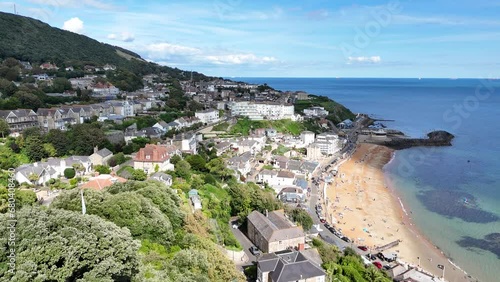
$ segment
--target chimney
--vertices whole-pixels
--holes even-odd
[[[268,210],[266,208],[265,215],[267,218],[268,216]]]
[[[99,148],[98,150],[98,146],[95,146],[94,149],[94,154],[98,152]]]

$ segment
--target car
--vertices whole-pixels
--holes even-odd
[[[367,254],[366,257],[372,261],[376,260],[376,256],[372,254]]]
[[[351,241],[348,237],[344,236],[341,238],[341,239],[346,242],[349,243],[351,243]]]
[[[383,267],[385,270],[389,270],[393,267],[391,265],[387,264],[388,265],[384,265]]]
[[[237,224],[233,224],[232,227],[234,229],[238,229],[239,226]]]
[[[329,231],[336,235],[336,233],[338,233],[334,227],[330,226],[328,229]]]
[[[384,255],[380,252],[376,254],[376,258],[377,256],[380,260],[384,261],[385,259]]]
[[[367,251],[369,249],[365,246],[358,246],[358,250],[359,249],[363,251]]]
[[[320,222],[322,223],[326,223],[326,219],[324,217],[320,217]]]
[[[249,248],[250,252],[254,255],[257,256],[261,254],[260,250],[255,246],[253,246]]]
[[[383,268],[382,267],[382,264],[380,262],[376,261],[372,263],[374,264],[372,265],[374,265],[379,269]]]
[[[324,223],[324,227],[328,229],[330,229],[332,226],[328,223]]]

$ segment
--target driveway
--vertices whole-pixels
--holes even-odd
[[[231,231],[242,247],[248,259],[244,261],[241,263],[237,263],[237,266],[240,267],[244,265],[249,265],[256,261],[256,257],[249,251],[250,247],[254,246],[253,244],[240,229],[241,227],[237,229],[233,228],[233,224],[237,221],[237,218],[231,218],[230,222],[228,223]]]

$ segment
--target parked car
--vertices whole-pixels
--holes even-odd
[[[373,261],[376,260],[377,257],[375,255],[371,254],[367,254],[366,257]]]
[[[359,249],[363,251],[367,251],[369,249],[365,246],[358,246],[358,250]]]
[[[254,255],[257,256],[261,254],[260,250],[255,246],[253,246],[249,248],[250,252]]]
[[[376,261],[372,263],[379,269],[383,268],[382,267],[382,264],[380,262]]]
[[[344,236],[341,238],[341,239],[346,242],[349,243],[351,243],[351,241],[348,237]]]
[[[324,217],[320,217],[320,222],[322,223],[326,223],[326,219]]]
[[[324,227],[330,230],[331,227],[332,229],[332,226],[328,223],[324,223]]]
[[[384,261],[385,259],[384,255],[380,252],[376,254],[376,258],[377,256],[380,260]]]
[[[385,270],[389,270],[393,267],[391,265],[387,264],[388,265],[384,265],[383,267]]]

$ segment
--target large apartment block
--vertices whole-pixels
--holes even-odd
[[[293,119],[294,117],[294,106],[291,104],[283,104],[272,102],[260,102],[240,101],[238,102],[234,102],[229,105],[231,109],[231,114],[234,116],[244,116],[248,117],[252,120],[262,120],[266,119],[270,120]]]

